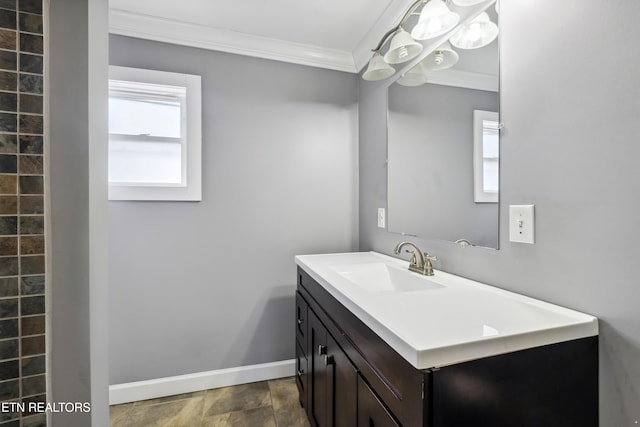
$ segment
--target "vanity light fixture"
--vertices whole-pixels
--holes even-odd
[[[455,5],[459,6],[463,6],[463,7],[475,5],[481,3],[486,0],[452,0]]]
[[[411,35],[417,40],[424,40],[431,39],[446,33],[451,30],[459,23],[460,17],[457,13],[451,12],[443,0],[430,0],[422,9],[418,23],[412,30]]]
[[[409,61],[419,55],[423,49],[423,45],[415,41],[409,33],[400,26],[392,38],[388,52],[385,54],[384,59],[388,64],[400,64]]]
[[[425,84],[427,81],[427,76],[425,73],[425,69],[423,65],[423,61],[422,61],[408,71],[401,77],[396,81],[399,85],[411,87],[414,86],[419,86]]]
[[[394,74],[396,70],[384,61],[382,55],[378,52],[376,52],[370,61],[367,70],[363,74],[362,79],[369,81],[373,81],[382,80],[387,78]]]
[[[458,62],[459,58],[458,53],[453,50],[449,42],[444,42],[441,46],[424,58],[420,63],[424,69],[434,71],[450,68]]]
[[[454,29],[460,20],[460,15],[450,10],[447,5],[447,1],[451,1],[458,6],[472,6],[487,0],[415,0],[406,11],[398,25],[388,31],[381,39],[376,48],[372,50],[374,54],[362,76],[363,80],[372,81],[383,80],[392,76],[397,70],[390,65],[395,65],[405,63],[417,57],[423,50],[423,44],[417,41],[431,39],[442,35]],[[491,22],[487,14],[483,12],[468,24],[464,25],[454,34],[456,42],[451,38],[451,45],[465,49],[471,49],[484,46],[497,37],[497,26]],[[425,58],[418,70],[440,70],[449,68],[458,62],[458,55],[451,47],[449,43],[445,42],[434,52]],[[412,83],[422,78],[417,76],[417,70],[411,76],[408,71],[402,78],[405,83]],[[413,16],[419,16],[418,21],[409,34],[405,28],[407,21]],[[387,51],[383,55],[383,47],[390,41]]]
[[[468,23],[464,25],[462,25],[460,29],[450,37],[450,41],[453,46],[462,49],[474,49],[483,47],[495,40],[498,34],[498,26],[490,20],[488,15],[485,11],[478,15],[478,16]]]

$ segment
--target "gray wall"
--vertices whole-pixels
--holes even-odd
[[[388,133],[390,142],[388,148],[388,195],[387,230],[394,232],[453,241],[464,238],[475,245],[496,248],[498,243],[498,205],[494,203],[474,203],[473,131],[473,110],[498,111],[498,94],[494,92],[431,84],[427,84],[417,87],[409,87],[393,84],[388,89]]]
[[[357,79],[354,75],[276,62],[116,36],[110,36],[110,64],[196,74],[203,76],[203,199],[200,203],[109,202],[110,380],[112,384],[290,359],[294,357],[292,333],[295,275],[294,254],[357,250]]]
[[[437,268],[592,314],[600,317],[600,395],[601,425],[608,427],[629,426],[640,420],[640,324],[638,266],[640,255],[640,217],[636,212],[640,207],[640,182],[638,128],[640,89],[638,77],[640,69],[640,29],[636,22],[640,12],[640,2],[621,0],[605,2],[570,0],[563,2],[541,0],[533,2],[501,2],[501,118],[505,126],[501,139],[501,193],[500,250],[465,248],[435,240],[415,239],[422,249],[438,256]],[[360,85],[360,249],[390,253],[400,237],[376,228],[376,208],[386,203],[384,92],[366,83]],[[536,245],[527,245],[508,242],[508,204],[536,204]]]
[[[46,227],[48,235],[47,261],[50,280],[47,336],[51,402],[91,402],[91,413],[51,413],[52,425],[73,427],[108,426],[107,324],[106,235],[107,189],[105,160],[107,144],[106,132],[107,114],[107,0],[56,0],[51,2],[47,30],[49,37],[49,60],[46,86],[49,108],[47,113],[49,129],[46,142],[48,200],[50,213]]]

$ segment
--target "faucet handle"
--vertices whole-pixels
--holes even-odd
[[[433,276],[434,272],[433,268],[432,261],[436,261],[438,259],[437,256],[432,256],[425,252],[423,256],[424,258],[423,274],[427,276]]]

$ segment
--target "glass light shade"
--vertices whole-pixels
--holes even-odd
[[[444,34],[452,29],[458,24],[460,17],[457,13],[451,12],[442,0],[430,0],[423,8],[420,15],[418,23],[413,29],[411,34],[415,40],[424,40],[436,37],[440,35]]]
[[[395,69],[386,63],[380,53],[376,52],[370,61],[367,70],[363,74],[362,79],[369,81],[376,81],[385,79],[389,77],[395,73]]]
[[[495,6],[495,10],[498,15],[499,13],[499,0],[496,0]]]
[[[457,63],[459,59],[458,53],[453,50],[448,42],[444,42],[443,44],[423,59],[420,63],[425,69],[434,71],[448,69]]]
[[[461,49],[474,49],[483,47],[495,40],[498,34],[498,26],[490,20],[487,12],[483,12],[468,23],[464,25],[454,34],[449,39],[452,45]]]
[[[403,86],[407,86],[411,87],[415,86],[419,86],[427,82],[427,77],[421,64],[419,63],[415,66],[396,81],[399,84]]]
[[[384,59],[388,64],[397,64],[406,62],[414,58],[420,54],[423,48],[422,44],[415,41],[408,32],[401,28],[400,28],[392,38],[388,52],[385,54]]]
[[[463,6],[463,7],[475,5],[483,2],[487,0],[453,0],[453,3],[458,6]]]

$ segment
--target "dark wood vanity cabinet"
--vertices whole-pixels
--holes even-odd
[[[598,426],[598,337],[591,337],[494,356],[434,369],[417,370],[305,272],[298,267],[298,290],[296,296],[296,346],[297,382],[301,402],[313,427],[385,427],[390,426],[421,427],[479,427]]]

